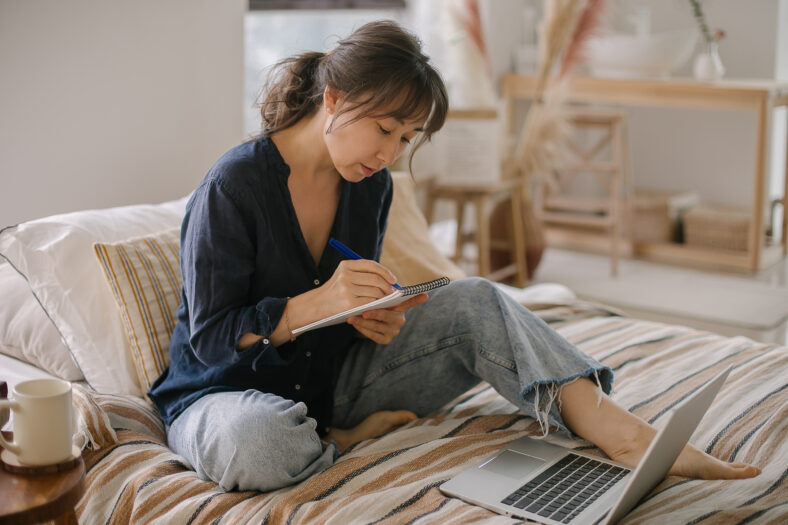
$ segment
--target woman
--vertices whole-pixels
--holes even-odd
[[[230,150],[212,167],[189,201],[181,232],[182,302],[170,347],[171,365],[148,392],[165,419],[170,447],[188,460],[202,478],[217,481],[223,490],[271,490],[295,483],[327,468],[352,443],[381,434],[435,410],[483,379],[544,426],[550,424],[592,441],[615,460],[634,466],[656,431],[609,399],[612,371],[582,353],[528,311],[483,279],[465,279],[409,300],[392,309],[368,311],[342,324],[293,336],[292,329],[388,294],[398,279],[378,263],[392,192],[389,167],[412,141],[417,148],[444,124],[448,103],[444,86],[414,37],[392,22],[373,22],[360,28],[329,53],[307,53],[281,62],[270,79],[262,105],[263,136]],[[704,478],[750,477],[760,472],[754,466],[721,462],[688,445],[673,467],[673,473]],[[342,241],[366,259],[348,261],[326,244],[330,236]]]

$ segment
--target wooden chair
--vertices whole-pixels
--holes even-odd
[[[525,255],[525,238],[522,220],[522,201],[521,182],[518,178],[480,184],[469,184],[461,183],[453,184],[437,181],[428,188],[425,206],[425,213],[428,223],[433,222],[435,205],[438,200],[452,200],[456,207],[456,218],[457,222],[455,248],[452,260],[457,263],[467,260],[463,255],[463,248],[468,239],[464,231],[464,217],[466,205],[474,205],[475,229],[472,239],[476,243],[477,255],[478,275],[495,281],[514,276],[517,286],[524,287],[528,279]],[[494,203],[507,197],[511,198],[512,214],[512,238],[505,246],[512,254],[512,263],[495,271],[491,271],[490,256],[491,243],[489,218]]]
[[[556,225],[566,228],[601,230],[608,234],[610,241],[611,276],[617,274],[619,250],[624,230],[623,224],[630,216],[628,159],[625,133],[626,113],[615,109],[582,107],[566,108],[572,129],[567,158],[553,169],[550,181],[538,180],[534,197],[534,211],[545,225]],[[602,196],[592,196],[572,192],[571,186],[581,175],[590,176],[602,190]]]

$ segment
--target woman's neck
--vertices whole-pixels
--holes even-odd
[[[290,168],[291,175],[306,182],[325,181],[327,176],[338,181],[340,177],[335,168],[324,141],[323,136],[326,123],[326,113],[318,110],[305,117],[292,126],[276,133],[271,137],[284,160]]]

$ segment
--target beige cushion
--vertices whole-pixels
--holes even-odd
[[[176,323],[176,311],[179,305],[182,282],[179,260],[179,227],[157,233],[115,243],[95,243],[94,249],[119,309],[130,345],[133,360],[142,390],[147,391],[150,386],[169,364],[169,342]]]
[[[407,172],[393,172],[394,192],[381,258],[381,264],[391,270],[402,284],[409,285],[445,276],[452,280],[465,277],[464,272],[450,260],[440,253],[429,237],[428,224],[417,203],[415,192],[415,183]]]

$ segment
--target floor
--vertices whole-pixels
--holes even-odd
[[[788,344],[788,259],[784,259],[773,266],[755,274],[725,273],[699,270],[632,259],[620,259],[618,275],[611,278],[609,258],[605,255],[551,248],[547,248],[532,280],[536,283],[553,282],[566,285],[580,297],[616,307],[633,317],[673,324],[680,324],[729,336],[743,336],[766,343]],[[456,223],[451,219],[434,223],[430,227],[430,236],[441,252],[448,256],[453,253]],[[475,246],[471,242],[464,247],[464,257],[475,260]],[[468,274],[475,273],[475,266],[461,265]]]
[[[593,254],[547,248],[533,280],[537,282],[557,282],[567,285],[580,297],[617,306],[633,317],[685,325],[730,336],[743,335],[762,342],[786,344],[788,337],[788,260],[784,259],[772,267],[753,275],[710,272],[630,259],[620,260],[618,277],[610,277],[609,257]]]

